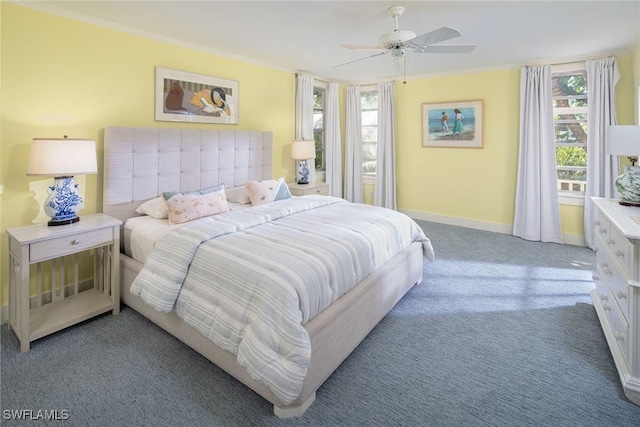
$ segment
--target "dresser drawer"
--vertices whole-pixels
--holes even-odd
[[[604,241],[608,244],[609,240],[611,227],[609,222],[599,210],[596,215],[596,219],[594,224],[594,228],[595,234],[602,237]]]
[[[600,265],[596,266],[596,271],[593,278],[595,285],[597,296],[601,304],[604,306],[613,302],[611,299],[612,298],[610,293],[609,286],[606,274],[602,270]]]
[[[620,308],[626,320],[629,318],[629,291],[628,276],[616,270],[609,276],[609,287],[617,304]]]
[[[77,235],[72,235],[30,244],[30,262],[33,263],[66,255],[99,246],[108,244],[113,241],[113,232],[111,228],[106,228],[88,232]]]
[[[608,244],[614,257],[621,265],[626,273],[629,274],[631,268],[630,267],[633,260],[633,246],[629,240],[624,237],[612,226],[609,231],[609,237]]]
[[[629,362],[629,331],[628,324],[616,304],[609,301],[610,302],[603,302],[603,307],[609,320],[609,323],[613,331],[616,342],[623,354],[628,364]],[[612,299],[611,295],[608,299]]]

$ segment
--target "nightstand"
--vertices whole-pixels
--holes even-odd
[[[83,215],[78,223],[59,226],[49,226],[45,223],[7,229],[9,237],[9,325],[15,332],[20,341],[21,352],[29,351],[31,342],[62,329],[111,310],[114,315],[120,313],[119,291],[119,258],[121,221],[103,214]],[[93,288],[82,291],[79,287],[79,272],[81,268],[81,252],[93,252]],[[32,268],[35,272],[35,301],[30,303],[30,286],[32,281],[30,275]],[[51,286],[43,286],[46,281]]]
[[[329,195],[329,184],[324,182],[317,182],[319,183],[302,184],[292,183],[288,183],[289,188],[293,196],[299,196],[316,194],[319,195]]]

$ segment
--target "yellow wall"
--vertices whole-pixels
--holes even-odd
[[[36,218],[41,207],[34,201],[28,185],[39,178],[25,176],[30,145],[33,137],[79,137],[95,139],[98,149],[98,165],[102,163],[103,131],[107,125],[161,127],[181,127],[260,130],[274,131],[274,176],[293,176],[288,148],[294,136],[294,74],[237,61],[64,18],[0,1],[2,42],[2,94],[0,184],[5,184],[2,199],[2,266],[7,264],[6,236],[4,232],[7,228],[29,224]],[[154,122],[154,70],[156,66],[180,70],[239,81],[239,125],[221,125]],[[102,174],[86,176],[84,214],[100,211],[102,198]],[[7,277],[2,275],[1,306],[7,302]]]
[[[397,183],[398,205],[401,210],[428,213],[494,224],[503,229],[510,227],[513,221],[519,144],[519,101],[520,69],[514,69],[413,80],[405,84],[397,83]],[[470,100],[482,100],[484,120],[484,149],[454,148],[422,148],[421,107],[422,103],[432,103]],[[628,56],[617,56],[622,76],[616,88],[616,103],[619,124],[627,124],[633,122],[630,107],[633,101],[631,67],[631,60]],[[562,205],[561,210],[562,229],[564,234],[577,236],[576,241],[583,235],[583,207]]]
[[[497,223],[511,223],[515,192],[515,183],[518,149],[519,73],[518,69],[492,72],[458,75],[410,81],[406,84],[397,83],[397,160],[398,204],[402,209]],[[456,148],[422,148],[421,112],[423,103],[431,103],[482,100],[484,120],[484,149]]]

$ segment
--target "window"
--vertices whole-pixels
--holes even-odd
[[[378,92],[374,85],[369,87],[363,87],[361,91],[361,108],[362,130],[362,146],[363,168],[363,178],[375,178],[377,163],[378,122]]]
[[[574,64],[570,67],[554,67],[552,75],[553,114],[555,137],[557,173],[559,195],[563,198],[562,202],[566,202],[572,197],[584,198],[587,181],[587,134],[588,130],[587,117],[587,84],[586,71],[583,66]]]
[[[325,87],[314,86],[313,97],[314,95],[313,120],[313,129],[316,155],[315,164],[316,170],[325,170],[325,161],[324,154],[325,150],[324,127],[325,94]]]

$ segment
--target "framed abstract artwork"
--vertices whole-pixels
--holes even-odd
[[[483,148],[483,107],[481,99],[472,101],[463,101],[436,103],[422,103],[422,147],[471,148]]]
[[[227,124],[238,124],[239,96],[239,85],[237,81],[229,80],[192,73],[156,67],[155,72],[155,121],[166,121]]]

